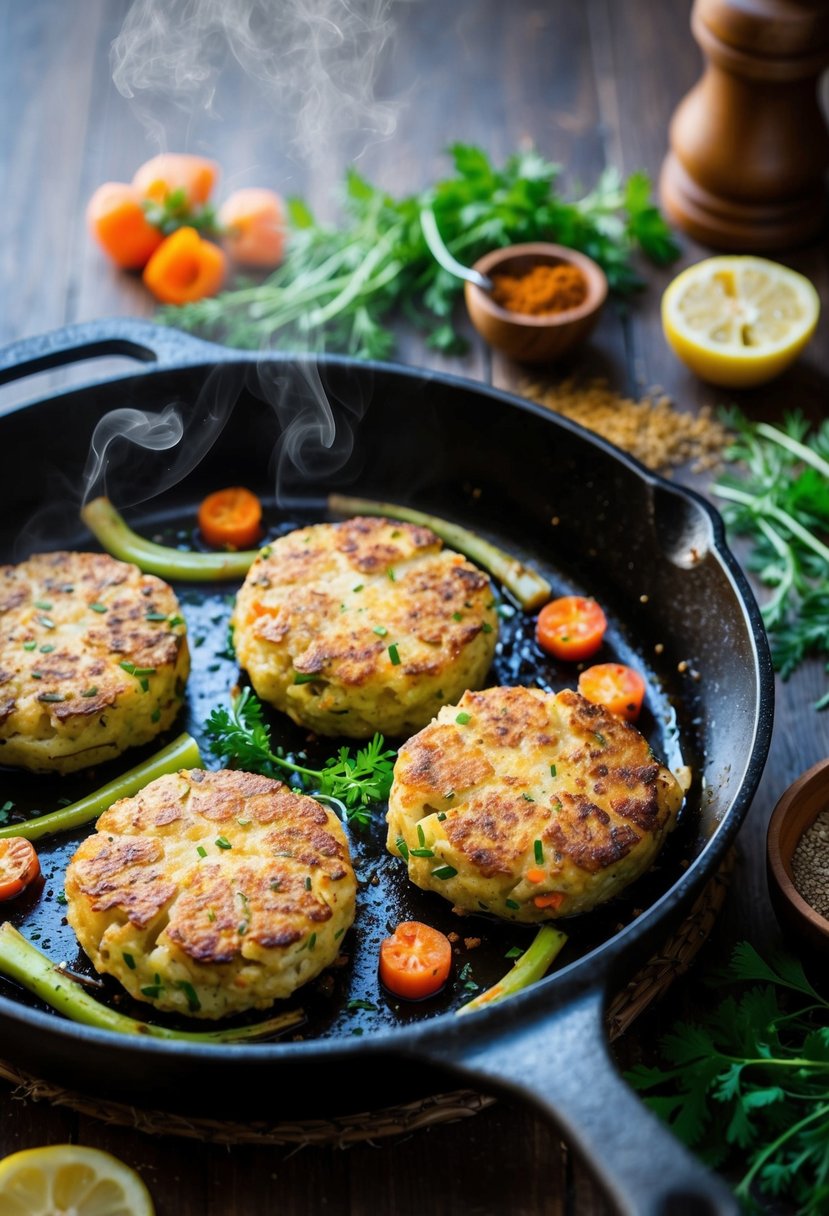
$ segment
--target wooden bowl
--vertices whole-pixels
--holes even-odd
[[[485,290],[469,282],[465,282],[465,301],[472,323],[487,343],[514,360],[527,363],[546,363],[556,360],[585,339],[594,327],[607,296],[608,286],[606,277],[600,266],[589,257],[567,247],[546,243],[525,243],[491,251],[475,262],[474,269],[490,277],[501,273],[522,275],[539,263],[551,265],[569,264],[581,271],[587,286],[587,295],[580,305],[564,311],[541,315],[522,314],[500,307]]]
[[[814,822],[820,812],[829,806],[829,758],[817,763],[789,786],[778,801],[770,819],[767,834],[767,872],[770,898],[782,930],[793,948],[813,958],[829,958],[829,921],[819,914],[798,892],[793,881],[792,858],[802,835]]]

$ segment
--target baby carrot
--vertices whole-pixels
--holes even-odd
[[[102,185],[94,192],[87,206],[86,215],[88,228],[102,248],[117,265],[124,269],[143,269],[150,257],[163,240],[162,234],[149,223],[143,208],[140,194],[133,186],[123,183],[109,182]]]

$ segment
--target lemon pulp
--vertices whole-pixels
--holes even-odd
[[[0,1161],[0,1216],[154,1216],[155,1211],[150,1194],[138,1174],[123,1162],[102,1150],[76,1145],[62,1144],[34,1148],[14,1153]]]
[[[683,270],[669,285],[662,298],[662,324],[666,339],[679,358],[703,379],[725,387],[748,387],[766,382],[784,370],[797,356],[814,333],[820,310],[818,293],[808,279],[787,267],[764,258],[740,255],[707,258]]]

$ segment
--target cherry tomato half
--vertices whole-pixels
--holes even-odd
[[[536,639],[543,650],[559,659],[577,661],[588,658],[595,654],[602,644],[607,626],[606,616],[600,605],[592,598],[573,595],[553,599],[542,608],[536,623]]]

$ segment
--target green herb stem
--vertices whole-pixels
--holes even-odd
[[[228,551],[209,553],[182,551],[158,544],[140,536],[128,526],[119,512],[105,496],[88,501],[81,510],[81,518],[105,550],[111,555],[121,560],[134,563],[143,571],[167,579],[187,581],[232,580],[244,577],[257,555],[258,551]]]
[[[829,1104],[823,1103],[786,1130],[763,1150],[758,1153],[752,1164],[735,1189],[737,1195],[748,1200],[751,1186],[755,1177],[769,1159],[773,1157],[787,1143],[798,1136],[806,1128],[818,1119],[826,1119],[829,1114]]]
[[[773,426],[759,421],[755,427],[757,434],[781,446],[794,455],[797,459],[814,468],[829,479],[829,463],[811,448]]]
[[[117,800],[132,796],[157,777],[186,768],[203,768],[198,745],[195,738],[184,732],[165,747],[144,761],[85,797],[65,807],[22,823],[16,823],[0,828],[0,839],[21,836],[32,841],[45,836],[73,830],[96,819]]]
[[[781,509],[765,498],[761,498],[731,486],[718,485],[713,488],[713,492],[720,497],[747,507],[756,513],[758,517],[770,516],[785,527],[806,546],[829,564],[829,549],[801,524],[788,512]]]
[[[544,925],[538,930],[534,939],[525,952],[517,959],[512,968],[500,982],[477,996],[456,1011],[460,1014],[466,1014],[498,1002],[511,996],[542,978],[567,942],[567,935],[550,925]]]
[[[372,515],[393,518],[428,528],[454,549],[464,554],[489,572],[508,589],[525,610],[532,611],[550,599],[552,588],[548,581],[514,557],[465,527],[418,510],[390,503],[331,493],[328,498],[328,507],[334,513],[344,515]]]
[[[72,1021],[119,1034],[208,1044],[252,1041],[273,1036],[299,1024],[305,1019],[302,1011],[292,1011],[254,1025],[204,1032],[191,1032],[174,1029],[137,1020],[116,1011],[94,999],[81,984],[69,977],[7,921],[0,925],[0,973],[20,984],[54,1010]]]

